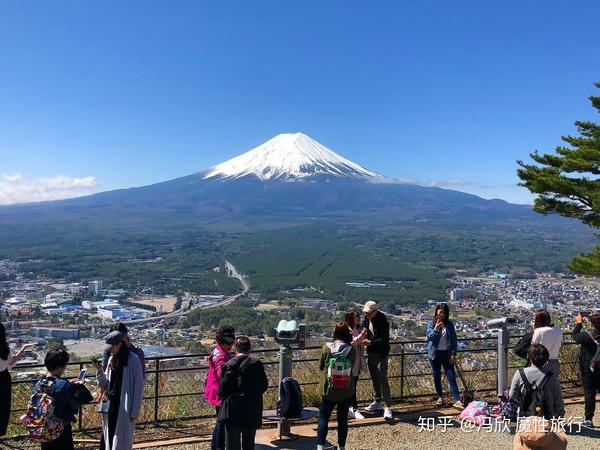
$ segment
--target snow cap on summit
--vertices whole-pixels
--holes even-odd
[[[379,175],[366,169],[355,163],[346,159],[302,133],[286,133],[278,135],[261,145],[241,155],[213,167],[204,173],[203,178],[235,179],[247,176],[254,176],[264,181],[273,180],[284,180],[296,178],[305,178],[316,175],[326,175],[374,180],[384,178]]]

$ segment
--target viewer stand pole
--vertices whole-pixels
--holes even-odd
[[[497,395],[500,396],[506,388],[508,383],[508,356],[509,332],[507,325],[515,322],[515,318],[506,317],[502,318],[490,320],[487,323],[488,328],[498,328],[497,366]]]
[[[292,360],[293,352],[291,348],[285,345],[280,346],[279,359],[279,380],[278,397],[281,397],[281,383],[284,378],[292,376]],[[290,422],[284,419],[278,422],[278,433],[279,439],[287,439],[291,438],[290,427]]]
[[[507,353],[509,341],[509,332],[505,325],[498,329],[498,347],[497,351],[498,359],[498,369],[497,392],[500,396],[506,388],[508,376],[508,357]]]

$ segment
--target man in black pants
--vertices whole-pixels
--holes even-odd
[[[377,304],[373,301],[367,301],[364,306],[365,319],[363,325],[367,330],[367,340],[369,343],[367,347],[368,367],[373,386],[375,401],[366,407],[366,411],[372,412],[384,410],[384,419],[388,420],[393,418],[393,414],[391,410],[391,394],[388,379],[388,362],[390,349],[389,338],[389,323],[385,314],[377,310]],[[385,403],[385,406],[381,404],[382,397]]]
[[[584,318],[580,313],[576,318],[576,324],[573,330],[572,338],[581,345],[579,361],[582,379],[582,384],[584,389],[585,409],[585,419],[582,425],[592,427],[593,425],[593,418],[595,410],[596,397],[596,393],[600,391],[600,370],[597,369],[592,371],[591,364],[600,342],[600,314],[592,314],[589,318],[591,328],[589,332],[582,332],[583,322]]]
[[[218,390],[218,394],[223,400],[217,421],[225,424],[226,450],[251,450],[255,448],[255,438],[256,430],[262,426],[263,396],[268,387],[268,380],[262,362],[258,359],[250,356],[251,346],[249,338],[245,336],[238,336],[235,341],[234,348],[236,356],[223,366]]]

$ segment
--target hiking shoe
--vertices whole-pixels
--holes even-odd
[[[443,398],[441,397],[439,398],[438,398],[436,402],[436,406],[440,407],[443,406]]]
[[[369,412],[380,411],[384,409],[384,407],[382,403],[375,401],[373,402],[364,409]]]
[[[364,415],[357,409],[355,410],[353,410],[353,415],[354,419],[359,420],[365,419]]]
[[[464,403],[459,400],[453,404],[453,406],[454,408],[462,410],[464,409]]]
[[[390,407],[385,407],[384,411],[384,415],[383,416],[385,420],[392,420],[393,418],[393,413]]]

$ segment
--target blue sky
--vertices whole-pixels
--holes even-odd
[[[564,134],[573,133],[575,119],[599,120],[587,97],[594,92],[593,82],[600,80],[600,40],[597,29],[600,6],[598,1],[377,1],[179,1],[27,2],[4,0],[0,9],[0,203],[54,198],[116,188],[144,185],[193,173],[241,153],[282,132],[302,131],[345,157],[384,175],[524,203],[533,198],[517,184],[515,159],[526,159],[532,150],[552,151]]]

